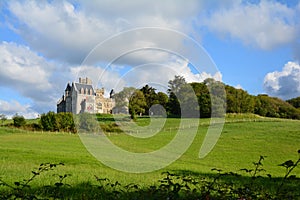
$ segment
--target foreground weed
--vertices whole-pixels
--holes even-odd
[[[224,172],[220,169],[211,169],[216,173],[206,176],[195,176],[179,175],[175,173],[167,172],[162,173],[163,177],[157,183],[148,187],[142,187],[133,183],[124,186],[117,181],[112,181],[107,178],[101,178],[95,176],[97,185],[89,184],[79,186],[72,186],[64,182],[70,176],[70,174],[59,175],[55,174],[54,177],[58,179],[53,185],[45,186],[38,190],[30,187],[30,183],[38,176],[42,173],[53,169],[59,165],[63,165],[62,163],[56,164],[41,164],[37,170],[32,171],[32,175],[29,179],[25,179],[21,181],[17,181],[12,185],[0,179],[0,186],[9,188],[9,191],[4,194],[0,195],[0,199],[123,199],[166,199],[170,200],[183,199],[236,199],[240,200],[269,199],[273,200],[282,199],[300,199],[299,186],[299,178],[292,174],[293,170],[300,165],[300,150],[298,150],[299,157],[296,161],[288,160],[278,166],[285,168],[285,174],[283,178],[274,178],[269,174],[264,175],[265,171],[263,167],[263,162],[266,156],[260,156],[257,162],[253,162],[253,167],[249,169],[245,168],[240,170],[250,176],[243,176],[240,174],[232,172]],[[273,186],[262,186],[265,181]],[[75,193],[80,189],[81,193]],[[82,190],[82,186],[84,186],[84,190]]]
[[[37,170],[33,170],[32,172],[32,176],[30,178],[21,180],[22,181],[17,181],[12,185],[0,179],[0,186],[5,186],[11,189],[11,193],[1,196],[0,197],[4,199],[37,199],[37,197],[35,194],[31,194],[29,191],[30,187],[31,189],[30,183],[43,173],[54,169],[56,167],[60,165],[65,165],[62,163],[57,163],[59,164],[53,163],[42,163]]]

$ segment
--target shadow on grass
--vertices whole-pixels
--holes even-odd
[[[300,179],[294,177],[284,180],[284,184],[280,185],[283,178],[276,178],[262,177],[258,176],[254,178],[233,173],[225,173],[215,170],[217,173],[206,174],[196,173],[191,171],[179,170],[181,171],[167,172],[163,173],[161,179],[157,180],[156,184],[145,187],[141,187],[137,184],[133,183],[128,185],[123,185],[118,182],[112,182],[106,178],[99,178],[95,176],[96,184],[89,182],[85,182],[74,185],[68,185],[68,176],[51,186],[35,187],[25,187],[21,189],[15,189],[7,187],[0,187],[0,199],[171,199],[259,199],[300,199]],[[277,187],[281,187],[279,191]]]

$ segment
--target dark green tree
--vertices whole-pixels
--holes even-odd
[[[168,99],[168,95],[162,92],[158,92],[157,95],[157,101],[158,101],[157,103],[162,106],[166,109],[167,107]]]
[[[146,103],[145,110],[144,114],[148,115],[149,113],[149,109],[150,109],[152,105],[160,103],[158,101],[158,97],[155,91],[156,89],[152,87],[148,86],[150,85],[145,85],[145,86],[140,89],[140,90],[143,94],[145,98]]]
[[[196,82],[198,83],[191,83],[191,87],[192,86],[195,93],[198,98],[198,102],[200,109],[200,117],[207,118],[209,118],[211,115],[211,101],[209,92],[207,87],[206,84]]]
[[[100,128],[99,121],[98,123],[96,115],[88,113],[81,113],[76,116],[75,125],[76,123],[76,128],[79,132],[83,133],[94,134],[99,132]]]
[[[287,102],[294,106],[296,108],[300,108],[300,97],[296,97],[298,98],[294,98],[287,100]]]
[[[71,132],[75,133],[76,131],[75,123],[73,117],[72,113],[67,112],[67,113],[60,112],[62,113],[57,113],[55,116],[55,127],[56,127],[58,131]]]
[[[41,116],[40,121],[41,127],[42,125],[43,130],[48,131],[57,131],[60,129],[57,126],[55,113],[51,111],[49,111],[46,115],[44,112]]]
[[[133,119],[134,118],[136,117],[134,115],[138,114],[140,115],[144,113],[147,106],[146,100],[144,96],[143,92],[139,91],[141,90],[136,90],[132,95],[129,101],[129,111]]]
[[[179,92],[182,87],[186,84],[187,84],[184,77],[176,75],[172,81],[171,79],[168,83],[168,89],[169,99],[168,103],[167,108],[168,115],[177,117],[181,116],[181,110],[180,103],[177,96],[179,95]]]
[[[21,115],[15,114],[12,119],[13,119],[13,123],[15,127],[21,127],[25,125],[26,123],[26,122],[25,118]]]

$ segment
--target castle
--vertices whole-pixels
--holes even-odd
[[[77,114],[85,112],[92,113],[112,113],[112,110],[115,104],[113,97],[114,93],[113,90],[111,90],[109,99],[104,97],[104,88],[98,89],[94,89],[92,83],[91,79],[87,78],[80,78],[78,83],[72,81],[72,84],[68,83],[66,87],[64,95],[61,97],[57,103],[57,113],[62,112],[70,112],[74,114]]]

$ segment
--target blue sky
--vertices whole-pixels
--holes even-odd
[[[77,0],[63,1],[0,1],[0,112],[10,116],[19,113],[29,118],[56,108],[56,102],[62,95],[67,82],[76,80],[80,76],[90,76],[95,86],[104,87],[108,91],[112,88],[117,90],[125,86],[140,86],[149,83],[165,89],[168,81],[177,74],[183,75],[188,82],[199,81],[211,77],[238,88],[242,88],[255,95],[263,93],[285,99],[300,96],[300,4],[299,0],[284,1],[280,0],[229,0],[151,1],[147,0],[131,1],[112,0],[90,1]],[[200,48],[196,49],[192,43],[192,39],[200,44],[209,55],[216,67],[209,62]],[[199,66],[198,71],[190,68],[192,60],[197,60],[192,65]],[[155,31],[144,27],[154,27]],[[109,68],[105,66],[113,60]],[[179,36],[176,32],[183,33]]]

